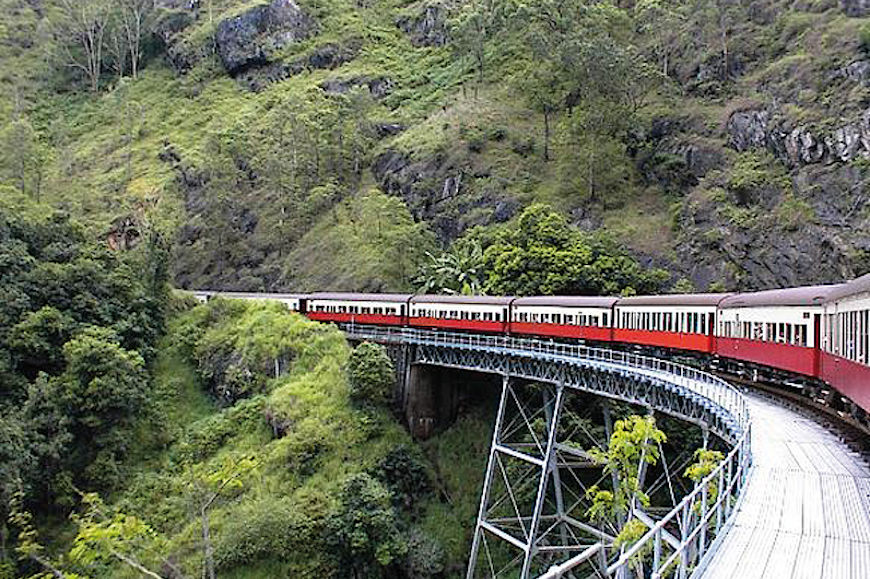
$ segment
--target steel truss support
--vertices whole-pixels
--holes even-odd
[[[523,385],[504,376],[497,415],[466,578],[485,577],[531,577],[545,572],[549,567],[586,551],[604,540],[613,540],[596,529],[581,522],[573,514],[585,507],[583,499],[563,485],[563,477],[572,466],[588,467],[588,463],[577,462],[577,450],[558,441],[559,423],[565,401],[566,387],[560,383]],[[603,572],[603,558],[590,559]]]
[[[504,376],[498,412],[475,531],[467,577],[578,577],[626,577],[644,550],[652,551],[651,578],[658,579],[674,574],[684,578],[692,565],[702,569],[730,524],[735,502],[742,495],[752,461],[749,411],[744,397],[732,386],[709,374],[672,362],[619,351],[507,336],[488,336],[404,328],[346,327],[351,338],[414,346],[408,356],[408,364],[421,364],[497,374]],[[680,501],[668,483],[673,509],[656,520],[650,517],[651,511],[635,513],[651,530],[638,542],[607,560],[607,551],[615,537],[582,522],[577,514],[584,508],[586,488],[576,470],[590,467],[589,455],[570,443],[572,436],[557,428],[566,393],[583,392],[644,407],[702,426],[706,444],[711,433],[733,446],[723,462]],[[667,471],[652,487],[670,482]],[[609,438],[611,418],[605,406],[605,422]],[[708,490],[716,487],[715,499],[708,496]],[[532,382],[526,386],[511,379]]]

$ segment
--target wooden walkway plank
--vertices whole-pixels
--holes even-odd
[[[825,538],[820,536],[808,536],[803,536],[797,553],[797,557],[792,575],[792,579],[821,579],[824,564],[825,546]]]
[[[779,578],[791,577],[794,569],[801,540],[801,535],[787,532],[780,532],[776,534],[775,542],[770,555],[764,567],[764,577]]]
[[[749,404],[753,422],[753,466],[740,508],[736,514],[731,528],[704,571],[695,576],[705,578],[735,578],[812,579],[835,578],[870,579],[870,467],[835,436],[819,424],[769,400],[750,394]]]

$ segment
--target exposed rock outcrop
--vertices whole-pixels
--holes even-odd
[[[178,72],[183,74],[191,69],[204,55],[202,47],[196,47],[189,44],[183,37],[183,32],[199,18],[199,0],[155,0],[155,12],[156,16],[152,29],[153,34],[164,46],[167,59],[172,67]]]
[[[431,4],[423,7],[419,13],[413,16],[405,16],[398,19],[396,23],[401,30],[408,35],[411,43],[414,47],[429,46],[444,46],[448,41],[448,30],[446,21],[447,11],[442,4]]]
[[[730,287],[745,289],[762,289],[838,281],[850,278],[865,271],[870,250],[870,238],[865,233],[870,226],[870,177],[854,166],[817,164],[796,168],[788,198],[771,199],[742,213],[723,209],[722,200],[700,191],[687,197],[677,218],[681,235],[677,248],[678,263],[685,264],[685,274],[701,289],[715,281],[723,281]],[[802,208],[798,214],[793,214],[796,199]]]
[[[802,125],[791,127],[785,122],[778,120],[768,110],[746,110],[733,113],[727,124],[730,145],[738,151],[743,151],[754,148],[767,148],[782,161],[792,167],[809,164],[822,163],[848,162],[860,158],[870,158],[870,108],[857,120],[844,124],[832,131],[824,132]]]
[[[840,0],[840,3],[845,14],[854,17],[862,17],[870,14],[870,0]]]
[[[278,62],[259,67],[248,68],[236,76],[236,80],[251,91],[258,92],[264,89],[269,85],[284,80],[307,70],[326,69],[333,69],[355,58],[358,54],[361,47],[361,41],[357,39],[353,39],[343,44],[330,43],[317,47],[306,57],[301,58],[289,63]]]
[[[287,45],[308,38],[316,29],[314,21],[300,9],[296,3],[291,0],[273,0],[268,4],[258,5],[234,17],[221,21],[218,26],[215,38],[219,56],[226,70],[232,75],[236,75],[251,67],[265,66],[270,63],[270,54]]]
[[[870,86],[870,60],[862,59],[850,63],[836,71],[833,75],[834,79],[845,79],[866,86]]]
[[[130,214],[116,219],[112,224],[106,236],[106,242],[109,248],[115,251],[124,251],[135,248],[141,240],[142,236],[142,222],[140,217],[134,214]]]
[[[360,76],[344,79],[335,78],[326,80],[320,84],[321,89],[330,94],[345,94],[353,88],[361,86],[366,86],[375,99],[382,99],[391,93],[393,89],[393,82],[390,78],[381,76],[377,77]]]
[[[516,200],[508,196],[498,187],[484,188],[474,193],[468,185],[474,179],[490,177],[485,174],[475,174],[469,166],[438,153],[424,160],[414,160],[408,154],[390,149],[376,157],[372,166],[372,172],[384,192],[403,198],[415,219],[428,221],[438,236],[445,241],[453,240],[470,227],[509,220],[521,206]]]

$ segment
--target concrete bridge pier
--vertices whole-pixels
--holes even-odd
[[[456,383],[444,375],[449,372],[439,367],[418,364],[414,364],[409,367],[407,384],[404,399],[403,412],[410,432],[414,438],[425,440],[432,436],[438,429],[453,423],[456,417],[459,403],[459,393]]]
[[[409,345],[388,346],[388,353],[394,364],[397,380],[394,400],[401,409],[402,415],[412,436],[416,439],[426,440],[440,429],[448,426],[456,420],[460,399],[459,379],[448,369],[424,364],[414,363],[414,345]]]

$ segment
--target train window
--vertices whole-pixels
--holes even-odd
[[[861,361],[864,363],[868,363],[868,354],[870,354],[870,310],[865,310],[863,313],[863,327],[862,336],[863,334],[862,343],[863,343],[862,350],[862,357]]]
[[[785,324],[785,343],[791,344],[793,336],[792,335],[792,324]]]
[[[602,313],[602,325],[606,327],[607,325],[608,327],[608,314],[604,313],[603,315]]]
[[[561,315],[559,314],[553,314],[552,317],[552,323],[557,324],[561,324]]]

